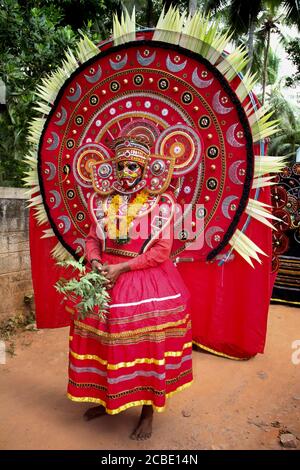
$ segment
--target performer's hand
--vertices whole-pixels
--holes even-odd
[[[119,264],[111,265],[103,265],[101,271],[105,276],[108,281],[107,286],[107,288],[112,288],[119,276],[121,274],[129,270],[129,266],[125,263],[117,263]]]
[[[99,261],[95,260],[93,260],[91,264],[93,270],[97,270],[101,272],[102,272],[102,265]]]

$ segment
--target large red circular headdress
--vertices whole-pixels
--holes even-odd
[[[32,125],[32,139],[38,147],[38,179],[41,199],[33,193],[33,202],[39,203],[38,216],[41,223],[48,222],[63,248],[74,255],[83,251],[85,237],[89,231],[88,200],[93,191],[92,170],[97,168],[110,184],[112,152],[110,145],[114,139],[126,135],[150,141],[152,159],[149,168],[149,180],[156,180],[155,171],[169,159],[173,160],[172,177],[166,189],[172,192],[183,213],[175,222],[175,237],[172,256],[176,257],[192,247],[191,243],[198,238],[197,258],[212,260],[229,249],[236,249],[249,263],[261,251],[244,233],[248,218],[252,215],[264,223],[271,215],[257,200],[258,188],[269,183],[262,175],[280,167],[279,159],[271,161],[264,157],[262,139],[274,131],[274,125],[264,118],[265,110],[258,111],[257,102],[249,90],[254,81],[248,74],[243,78],[239,72],[245,62],[245,52],[240,50],[228,55],[222,51],[228,37],[222,36],[214,28],[214,34],[203,34],[201,41],[192,35],[192,29],[187,18],[183,35],[171,28],[172,32],[165,31],[170,23],[171,10],[159,21],[159,29],[135,35],[132,27],[129,35],[117,38],[101,46],[100,51],[86,39],[82,41],[90,55],[80,56],[80,61],[69,53],[65,68],[69,68],[70,76],[63,80],[62,72],[53,75],[40,90],[42,119]],[[126,25],[115,24],[126,33],[134,19],[127,17]],[[49,92],[50,80],[58,86],[55,94]],[[197,234],[193,229],[199,220],[203,222]],[[182,218],[189,221],[182,230]],[[41,129],[41,136],[37,136],[37,128]]]

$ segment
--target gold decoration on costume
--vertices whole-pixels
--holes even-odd
[[[250,359],[251,357],[251,356],[243,358],[236,357],[225,354],[210,348],[204,345],[193,340],[193,344],[194,344],[200,348],[218,356],[224,357],[230,359],[238,361],[245,361]]]
[[[159,407],[153,404],[153,400],[144,400],[134,401],[115,409],[110,409],[106,408],[106,403],[102,400],[98,398],[92,397],[76,397],[68,393],[67,396],[70,400],[77,402],[90,402],[100,404],[104,406],[106,413],[111,415],[120,413],[120,412],[124,411],[129,408],[135,406],[148,405],[152,405],[156,412],[161,412],[165,410],[166,406]],[[177,392],[185,389],[192,385],[193,381],[192,379],[191,381],[184,384],[180,386],[176,389],[166,394],[166,398],[170,397]]]
[[[185,349],[192,347],[192,342],[186,342],[183,346],[181,351],[166,351],[164,354],[164,359],[147,358],[137,358],[136,360],[129,362],[121,362],[113,364],[102,358],[96,355],[89,355],[91,354],[82,355],[75,353],[71,348],[70,352],[71,356],[78,360],[91,360],[96,361],[103,365],[105,365],[108,370],[117,370],[121,368],[133,367],[138,364],[145,364],[166,365],[166,357],[182,357]]]
[[[168,328],[175,327],[185,324],[189,318],[188,313],[183,319],[173,322],[168,322],[155,326],[151,326],[143,328],[139,328],[131,330],[118,333],[109,333],[100,330],[77,320],[74,321],[74,325],[84,330],[86,330],[96,334],[97,336],[108,337],[111,339],[116,338],[123,338],[135,336],[141,333],[154,332],[159,332]]]

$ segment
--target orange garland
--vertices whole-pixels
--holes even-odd
[[[126,242],[128,239],[128,235],[129,227],[131,223],[136,217],[138,213],[142,207],[148,199],[149,195],[147,191],[144,190],[137,194],[137,195],[132,202],[128,204],[127,214],[123,216],[119,216],[120,218],[120,226],[119,230],[116,226],[116,218],[119,211],[120,206],[123,202],[122,195],[117,194],[113,197],[109,205],[107,213],[106,222],[108,233],[110,238],[115,238],[118,240]]]

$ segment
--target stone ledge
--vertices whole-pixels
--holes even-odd
[[[29,234],[29,211],[27,202],[26,189],[24,188],[0,187],[0,296],[1,300],[0,307],[0,320],[11,317],[26,310],[24,303],[24,295],[32,294],[33,289],[32,285],[30,265]]]
[[[29,214],[29,210],[26,206],[28,202],[24,199],[8,198],[0,198],[0,232],[4,234],[8,234],[12,232],[18,232],[23,231],[28,234]]]
[[[11,272],[16,272],[21,271],[25,269],[30,269],[30,252],[28,246],[28,250],[24,251],[8,253],[0,253],[0,274],[8,274]]]
[[[27,189],[23,188],[7,187],[0,187],[0,199],[24,199],[24,200],[28,199],[28,196],[25,195],[25,193]]]
[[[28,251],[29,247],[29,234],[23,230],[18,232],[9,232],[4,234],[0,232],[0,254],[24,251]]]

